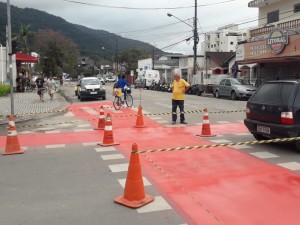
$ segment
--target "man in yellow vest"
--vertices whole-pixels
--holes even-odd
[[[183,124],[187,124],[186,120],[185,122],[184,108],[184,104],[185,92],[190,88],[190,84],[188,83],[183,79],[182,79],[178,73],[175,73],[174,76],[174,80],[171,86],[172,90],[172,124],[176,124],[177,116],[177,106],[179,107],[180,113],[180,123]]]

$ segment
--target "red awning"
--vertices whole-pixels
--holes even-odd
[[[16,53],[16,61],[26,62],[31,63],[38,63],[38,58],[27,54],[21,53]]]

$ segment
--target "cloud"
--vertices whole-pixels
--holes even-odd
[[[135,10],[115,8],[107,8],[74,3],[62,0],[40,1],[42,0],[11,0],[9,4],[22,8],[26,7],[40,10],[62,18],[71,23],[78,24],[94,29],[105,30],[109,32],[118,34],[125,37],[146,42],[160,48],[162,48],[170,45],[173,46],[162,50],[173,52],[178,52],[188,54],[192,54],[193,50],[192,44],[182,40],[184,40],[188,37],[192,36],[192,28],[173,17],[168,17],[166,13],[170,12],[180,19],[192,24],[194,15],[194,8],[174,9],[140,10]],[[257,16],[257,11],[247,7],[249,0],[236,0],[225,3],[208,6],[198,7],[198,32],[201,33],[215,30],[220,26],[236,22],[253,19]],[[150,1],[132,0],[112,0],[78,0],[78,2],[100,5],[124,7],[138,7],[142,8],[153,7],[161,8],[176,7],[185,7],[194,5],[194,0],[184,0],[180,1],[168,0],[154,0]],[[198,5],[211,4],[226,1],[224,0],[203,0],[198,2]],[[179,44],[174,44],[180,41],[183,41]]]

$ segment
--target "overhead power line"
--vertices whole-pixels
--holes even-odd
[[[189,36],[191,37],[185,38],[185,39],[172,44],[164,47],[160,48],[161,50],[172,47],[181,43],[185,41],[188,41],[193,38],[193,36]]]
[[[178,42],[171,44],[162,48],[160,48],[161,50],[175,46],[181,43],[186,41],[189,38],[182,40]],[[235,25],[241,25],[243,24],[252,22],[262,20],[267,18],[267,16],[263,16],[265,17],[261,17],[261,18],[249,21],[237,24]],[[293,12],[293,10],[290,10],[280,13],[280,15],[283,15],[287,13]],[[199,33],[199,35],[203,35],[203,34],[212,32],[214,31],[211,31],[203,32],[203,29],[201,33]],[[295,15],[291,15],[287,16],[282,18],[282,19],[286,19],[294,16]]]
[[[125,9],[128,10],[166,10],[166,9],[170,10],[185,9],[190,8],[194,8],[195,6],[176,7],[166,7],[162,8],[156,7],[151,8],[139,7],[133,7],[119,6],[105,5],[89,3],[85,2],[69,0],[64,0],[62,1],[85,5],[98,7],[105,8]],[[226,0],[228,1],[224,1],[215,3],[199,5],[197,6],[200,7],[215,5],[226,3],[234,1],[238,1],[236,0]]]

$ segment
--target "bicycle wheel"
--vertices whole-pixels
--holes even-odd
[[[120,110],[121,108],[122,103],[121,102],[121,98],[119,96],[115,96],[114,98],[113,105],[115,109],[116,110]]]
[[[27,93],[28,92],[32,92],[33,90],[33,86],[32,85],[28,85],[25,87]]]
[[[129,94],[127,94],[126,98],[126,102],[125,100],[127,107],[132,107],[133,103],[133,99],[131,95]]]

